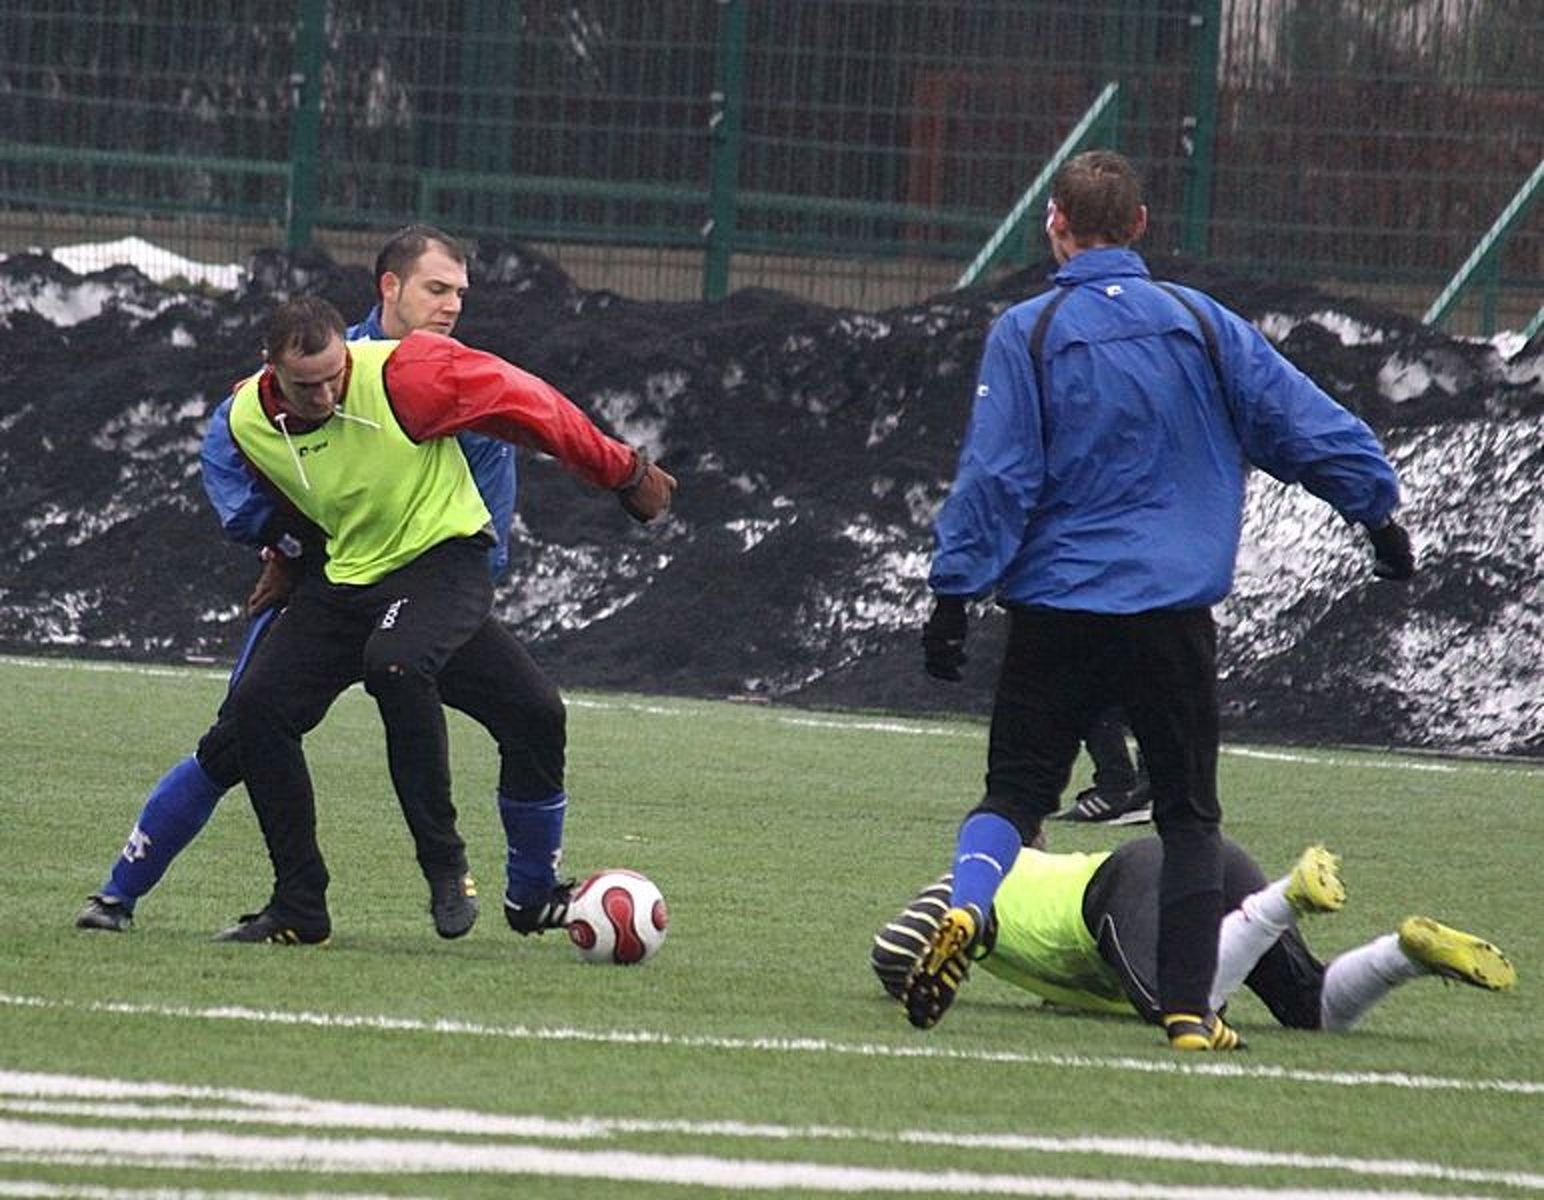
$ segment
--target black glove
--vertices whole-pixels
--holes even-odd
[[[1397,581],[1406,581],[1412,578],[1415,570],[1415,562],[1409,535],[1401,525],[1391,518],[1378,528],[1367,526],[1367,531],[1374,553],[1373,572],[1378,578]]]
[[[678,480],[652,462],[641,450],[636,455],[634,468],[628,479],[617,490],[620,502],[629,515],[641,523],[649,523],[668,509]]]
[[[954,682],[962,680],[961,668],[969,661],[964,651],[968,624],[964,598],[938,595],[922,633],[925,669],[929,675],[941,680]]]

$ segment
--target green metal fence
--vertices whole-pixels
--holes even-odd
[[[132,231],[191,256],[241,259],[258,245],[312,242],[365,257],[381,229],[423,218],[475,238],[517,238],[552,252],[581,282],[644,296],[716,295],[752,283],[868,308],[906,301],[953,286],[1081,117],[1112,82],[1120,94],[1106,136],[1147,170],[1153,219],[1146,247],[1375,295],[1421,315],[1535,169],[1544,148],[1544,8],[1534,0],[559,0],[139,0],[13,0],[0,13],[0,251]],[[1544,297],[1544,222],[1537,207],[1511,224],[1484,271],[1444,312],[1450,328],[1530,320]],[[1026,259],[1017,243],[1002,264]]]

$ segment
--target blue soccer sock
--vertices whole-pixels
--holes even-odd
[[[118,901],[132,912],[135,902],[153,888],[176,857],[206,824],[224,791],[205,772],[192,755],[178,763],[161,778],[147,798],[125,846],[101,891],[101,895]]]
[[[540,800],[516,800],[502,794],[498,796],[499,813],[506,833],[507,849],[506,869],[508,897],[517,902],[546,899],[557,879],[557,868],[561,861],[563,829],[567,803],[566,792],[559,792]]]
[[[1016,859],[1022,842],[1019,831],[1013,823],[993,813],[975,813],[966,819],[959,832],[953,869],[952,908],[973,904],[982,915],[988,913],[999,886]]]

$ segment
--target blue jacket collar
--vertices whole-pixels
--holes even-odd
[[[348,331],[349,340],[387,340],[381,321],[381,306],[377,303],[362,321],[351,327]]]
[[[1060,267],[1053,277],[1056,284],[1073,285],[1113,276],[1135,276],[1148,279],[1150,275],[1144,260],[1135,251],[1121,247],[1102,247],[1081,252]]]

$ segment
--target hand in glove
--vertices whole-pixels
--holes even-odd
[[[642,523],[649,522],[668,510],[678,480],[650,461],[644,453],[638,452],[635,467],[629,479],[616,490],[622,506],[634,519]]]
[[[1415,562],[1409,535],[1399,523],[1390,518],[1380,527],[1367,527],[1367,531],[1374,553],[1373,572],[1378,578],[1399,581],[1406,581],[1412,578],[1415,570]]]
[[[925,669],[929,675],[941,680],[954,682],[962,680],[961,668],[969,661],[964,651],[968,624],[965,602],[961,597],[938,596],[922,633]]]

